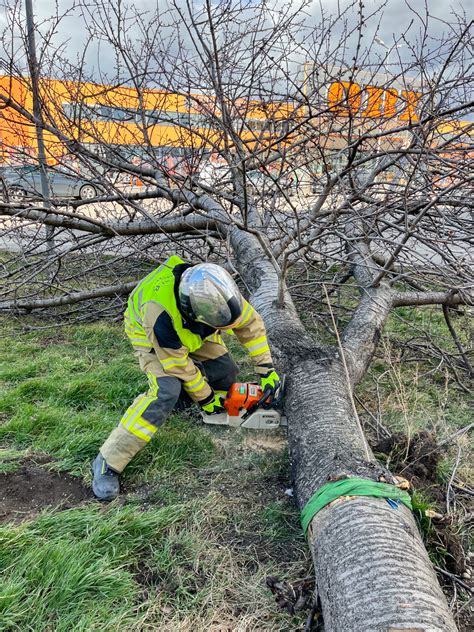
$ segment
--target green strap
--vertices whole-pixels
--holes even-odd
[[[368,479],[354,478],[350,478],[341,480],[330,482],[322,486],[308,501],[304,507],[301,514],[301,522],[305,535],[309,525],[316,514],[331,502],[343,496],[367,496],[385,498],[402,501],[411,511],[412,509],[411,499],[409,494],[394,485],[372,481]]]

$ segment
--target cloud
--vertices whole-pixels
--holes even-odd
[[[60,49],[56,61],[65,58],[74,66],[80,63],[84,54],[89,76],[101,81],[105,77],[113,75],[116,67],[115,48],[97,33],[91,41],[89,13],[99,15],[99,4],[91,0],[80,2],[76,0],[35,0],[34,5],[36,23],[38,27],[36,47],[41,48],[41,36],[45,36],[52,24],[56,25],[55,32],[50,41],[50,47]],[[373,44],[376,33],[389,47],[405,35],[408,44],[414,43],[421,38],[422,22],[410,8],[410,3],[403,0],[388,0],[383,5],[377,0],[364,0],[364,14],[366,18],[363,30],[363,43],[365,47],[374,46],[373,59],[384,57],[386,52],[380,44]],[[321,5],[318,1],[305,5],[305,25],[317,27],[321,22],[320,5],[327,15],[345,11],[347,18],[353,25],[357,24],[358,4],[344,0],[324,0]],[[463,0],[456,0],[450,4],[442,0],[429,0],[427,4],[430,16],[429,23],[430,35],[437,38],[449,30],[448,24],[453,18],[453,11],[463,12]],[[148,12],[148,16],[144,18],[144,25],[158,9],[164,17],[171,4],[165,0],[137,0],[121,5],[125,11],[127,6],[131,11]],[[141,36],[139,25],[130,18],[127,23],[130,40],[138,43]],[[189,34],[181,24],[179,45],[184,48],[192,46]],[[354,34],[345,53],[348,59],[353,55],[357,39]],[[9,4],[14,5],[12,0],[6,2],[0,12],[0,21],[5,24]],[[61,74],[65,67],[63,63],[53,63],[48,72]],[[234,8],[242,4],[257,7],[261,4],[250,0],[241,2],[237,0],[231,3]],[[409,45],[398,48],[401,59],[409,59]],[[418,1],[412,0],[411,6],[423,14],[425,8]],[[275,9],[289,6],[287,2],[275,0],[274,5]],[[159,35],[166,37],[171,31],[171,26],[161,28]],[[118,6],[116,2],[105,2],[112,14]],[[202,7],[202,2],[195,1],[193,5],[197,8]],[[183,9],[186,5],[183,0],[178,3]],[[338,33],[337,27],[332,35],[336,38]],[[293,59],[294,63],[302,63],[301,59]],[[397,56],[392,56],[393,64]],[[290,3],[292,9],[296,3]]]

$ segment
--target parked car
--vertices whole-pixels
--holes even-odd
[[[8,197],[11,201],[18,202],[28,198],[42,197],[41,177],[39,167],[32,165],[10,166],[0,168],[0,191],[3,197]],[[48,168],[47,173],[51,196],[53,197],[70,199],[74,198],[86,200],[97,196],[104,192],[104,188],[97,182]]]

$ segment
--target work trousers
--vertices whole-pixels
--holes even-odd
[[[137,452],[146,445],[155,435],[158,429],[166,420],[173,409],[182,409],[192,402],[184,391],[180,380],[165,373],[156,355],[151,353],[137,353],[141,369],[146,373],[149,385],[148,391],[138,396],[124,414],[117,428],[112,431],[100,450],[108,465],[117,472],[121,472]],[[190,356],[200,369],[215,392],[224,395],[237,378],[238,368],[224,345],[213,343],[205,343],[198,351]]]

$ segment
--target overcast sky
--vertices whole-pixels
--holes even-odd
[[[387,0],[383,9],[378,15],[367,22],[364,34],[366,44],[372,42],[377,27],[379,37],[388,44],[392,44],[405,32],[414,16],[413,12],[408,10],[407,4],[424,13],[424,3],[420,0],[412,0],[410,4],[403,0]],[[58,13],[62,14],[71,9],[70,14],[61,22],[52,41],[54,45],[65,44],[63,52],[72,62],[82,54],[87,35],[87,30],[80,6],[86,4],[94,8],[94,0],[60,0]],[[448,29],[444,23],[452,21],[452,11],[460,12],[465,11],[470,3],[459,0],[426,0],[430,15],[430,35],[439,36]],[[114,55],[111,48],[102,44],[99,49],[94,45],[87,51],[86,60],[91,75],[99,79],[100,72],[108,74],[113,71]],[[41,31],[45,33],[47,20],[56,13],[58,4],[53,0],[33,0],[36,21],[38,25],[43,24],[37,36],[37,47],[41,46]],[[134,0],[133,6],[141,10],[154,12],[158,6],[160,10],[165,10],[169,3],[165,0]],[[338,6],[342,8],[349,6],[348,0],[321,0],[326,14],[337,12]],[[14,0],[4,0],[0,9],[0,24],[5,26],[7,22],[6,13],[13,4]],[[307,21],[319,21],[319,2],[315,2],[307,9],[311,15]],[[382,4],[379,0],[364,0],[364,11],[366,15]],[[409,38],[416,39],[421,24],[419,19],[410,31]],[[375,43],[374,50],[384,54],[383,46]],[[400,56],[408,55],[401,46]],[[257,0],[246,0],[255,5],[259,4]],[[356,16],[355,11],[350,18],[355,22]],[[17,60],[21,51],[17,45]],[[3,52],[1,56],[5,59],[8,55]],[[111,5],[116,4],[110,0]]]

